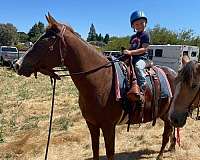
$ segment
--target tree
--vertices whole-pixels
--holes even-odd
[[[179,33],[178,34],[178,39],[180,44],[190,44],[191,41],[193,37],[193,31],[194,30],[190,29],[185,31],[183,30]]]
[[[160,45],[169,44],[174,45],[178,44],[183,45],[191,45],[198,46],[200,49],[200,36],[194,36],[193,32],[194,31],[190,29],[186,30],[182,30],[181,32],[175,32],[168,29],[164,27],[160,27],[160,25],[156,25],[153,29],[148,29],[149,34],[150,32],[151,44],[162,44]],[[102,50],[121,50],[121,47],[129,48],[130,43],[129,45],[130,38],[129,36],[125,37],[111,37],[110,39],[108,34],[106,34],[104,40],[104,44],[105,43],[107,42],[107,45],[103,46]],[[107,38],[107,41],[105,41],[106,40]]]
[[[200,49],[200,36],[196,36],[198,37],[193,37],[191,40],[191,44],[190,45],[198,46]]]
[[[34,42],[44,33],[45,29],[44,28],[44,24],[41,22],[39,22],[35,24],[34,25],[30,30],[28,33],[29,39],[29,41]]]
[[[103,42],[104,38],[102,37],[101,32],[97,37],[97,41],[102,42]]]
[[[93,24],[91,24],[90,30],[88,34],[87,40],[88,42],[91,41],[96,41],[97,39],[97,34],[95,28]]]
[[[106,34],[103,40],[103,42],[107,44],[109,41],[109,34]]]
[[[164,27],[163,28],[159,26],[161,25],[156,25],[153,29],[149,30],[150,35],[151,39],[151,44],[177,44],[178,42],[177,34],[175,32],[171,31]]]
[[[28,41],[29,36],[24,32],[18,32],[18,34],[19,42],[24,43]]]
[[[109,42],[108,43],[103,49],[104,50],[116,50],[120,51],[121,49],[121,47],[128,48],[129,48],[130,43],[129,45],[130,37],[128,36],[126,37],[111,37]]]
[[[12,45],[17,44],[18,40],[17,30],[15,26],[13,24],[9,23],[5,24],[0,24],[0,45]]]
[[[42,22],[38,22],[38,25],[39,31],[42,35],[45,31],[45,28],[43,23]]]

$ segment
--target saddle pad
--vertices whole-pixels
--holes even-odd
[[[116,100],[120,100],[119,99],[124,97],[126,95],[128,88],[128,82],[127,78],[122,69],[120,65],[121,62],[119,61],[120,62],[116,62],[114,63],[115,75],[115,88],[116,96]],[[111,56],[112,60],[116,60],[116,58],[112,56],[112,58]]]
[[[158,66],[154,67],[156,68],[158,77],[159,77],[160,83],[161,93],[160,98],[165,98],[169,97],[172,98],[172,95],[171,88],[166,75],[164,71],[160,68]]]
[[[123,97],[127,95],[126,94],[129,88],[127,77],[122,69],[120,65],[120,61],[114,63],[115,75],[115,84],[116,100],[119,100],[121,98],[125,98]],[[165,98],[169,97],[172,98],[172,95],[171,88],[166,75],[164,71],[160,68],[157,65],[156,67],[156,71],[160,81],[160,90],[161,88],[160,94],[160,98]],[[152,90],[152,85],[149,77],[147,75],[146,79],[147,83],[151,90]],[[116,60],[116,58],[112,56],[111,58],[112,60]]]

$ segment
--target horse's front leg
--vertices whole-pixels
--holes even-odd
[[[175,152],[176,139],[175,134],[175,129],[173,126],[173,130],[170,136],[170,146],[168,150],[172,152]]]
[[[169,141],[169,137],[172,135],[173,129],[173,128],[170,124],[168,120],[166,121],[164,121],[164,130],[162,140],[162,144],[158,157],[157,155],[157,160],[161,160],[163,155],[164,150],[166,146]]]
[[[114,160],[115,144],[115,125],[108,125],[110,124],[107,125],[102,127],[102,130],[104,138],[106,150],[106,153],[108,160]]]
[[[87,124],[90,131],[92,144],[93,156],[93,160],[99,160],[99,140],[100,132],[100,128],[94,125],[89,122],[86,121]]]

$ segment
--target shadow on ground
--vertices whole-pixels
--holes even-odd
[[[145,149],[146,150],[140,150],[132,152],[128,152],[116,153],[115,156],[115,160],[139,160],[143,158],[145,159],[153,158],[155,157],[156,159],[156,157],[159,152],[157,151]],[[100,156],[100,160],[107,160],[106,156]],[[91,158],[87,159],[84,160],[94,160]],[[148,155],[153,155],[151,156]],[[146,157],[148,156],[148,158]]]

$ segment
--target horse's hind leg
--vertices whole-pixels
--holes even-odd
[[[100,132],[100,128],[97,127],[89,122],[87,122],[88,127],[90,131],[92,143],[93,156],[93,160],[99,160],[99,140]]]
[[[106,149],[106,153],[108,160],[114,160],[114,155],[115,149],[114,151],[115,143],[115,125],[111,125],[103,127],[102,126],[102,130],[103,132],[104,138]]]
[[[169,137],[171,136],[173,131],[173,127],[170,125],[169,121],[164,121],[164,129],[162,141],[162,145],[158,156],[157,155],[157,160],[158,160],[162,159],[163,153],[166,146],[169,141]]]

